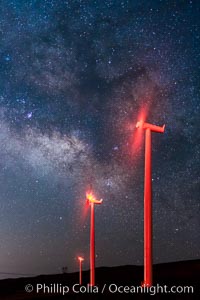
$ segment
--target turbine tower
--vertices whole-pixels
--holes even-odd
[[[152,217],[152,178],[151,145],[151,132],[155,132],[164,133],[165,125],[162,126],[162,127],[143,122],[144,121],[140,121],[136,123],[136,128],[138,128],[146,130],[145,137],[145,163],[144,186],[144,280],[142,284],[144,286],[152,286],[153,279],[152,274]]]
[[[95,284],[95,214],[94,210],[95,204],[101,204],[103,200],[97,200],[93,194],[92,192],[88,192],[87,194],[86,192],[86,201],[90,204],[91,208],[91,215],[90,240],[90,286],[94,286]]]

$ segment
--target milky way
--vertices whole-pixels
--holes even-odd
[[[154,263],[200,258],[199,187],[199,60],[199,14],[200,6],[197,1],[143,1],[58,1],[1,1],[0,24],[1,45],[0,50],[0,214],[0,272],[3,277],[8,277],[4,273],[35,274],[60,272],[63,266],[68,266],[70,272],[77,269],[76,255],[81,254],[85,257],[85,268],[89,267],[89,220],[85,210],[85,193],[88,186],[92,187],[97,195],[104,199],[103,205],[96,208],[96,237],[97,265],[143,264],[143,199],[144,139],[139,150],[135,143],[137,135],[135,124],[140,113],[144,108],[147,121],[159,125],[166,124],[166,133],[153,135],[153,169],[154,259]]]

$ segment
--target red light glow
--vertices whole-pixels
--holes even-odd
[[[149,110],[149,106],[145,105],[140,111],[137,118],[139,121],[135,124],[134,125],[134,129],[138,128],[136,129],[138,130],[134,130],[134,136],[132,136],[132,144],[131,142],[132,148],[132,152],[133,154],[137,154],[141,151],[143,138],[142,126],[140,125],[144,123],[147,116]]]
[[[87,216],[88,216],[89,210],[90,205],[88,201],[85,201],[83,208],[82,214],[82,218],[84,222]]]

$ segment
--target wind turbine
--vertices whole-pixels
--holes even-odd
[[[84,260],[84,258],[80,256],[78,256],[79,264],[79,284],[82,285],[82,263]]]
[[[103,200],[97,200],[93,194],[92,192],[87,192],[86,195],[86,201],[90,204],[91,210],[91,218],[90,223],[91,221],[90,228],[90,286],[94,286],[95,284],[95,214],[94,210],[95,204],[99,205],[101,204]]]
[[[155,132],[164,133],[165,125],[162,126],[162,127],[154,125],[142,121],[138,121],[135,127],[146,130],[145,137],[145,163],[144,186],[144,280],[142,284],[144,286],[152,286],[152,280],[153,282],[152,275],[152,170],[151,147],[151,132]]]

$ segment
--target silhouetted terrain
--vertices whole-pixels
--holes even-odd
[[[6,279],[0,281],[0,300],[23,300],[28,299],[32,300],[47,299],[57,300],[64,299],[114,299],[122,299],[126,298],[135,299],[145,299],[151,296],[151,299],[163,299],[164,297],[170,299],[200,299],[200,260],[195,260],[154,265],[153,271],[154,277],[154,287],[158,284],[161,286],[167,285],[168,292],[172,286],[193,286],[194,290],[194,293],[177,293],[172,295],[172,292],[167,294],[157,293],[153,295],[155,290],[151,290],[150,295],[139,293],[130,293],[131,286],[140,286],[143,279],[143,267],[139,266],[100,267],[96,269],[96,284],[98,288],[98,293],[95,293],[95,290],[88,287],[89,291],[84,293],[76,293],[72,291],[73,285],[78,283],[79,277],[78,273],[61,274],[51,275],[45,275],[29,278]],[[40,289],[38,293],[36,292],[37,284],[44,284],[50,288],[55,289],[55,291],[49,294]],[[126,292],[121,293],[117,292],[112,294],[109,290],[109,286],[113,292],[115,288],[114,284],[125,287],[128,286],[130,288],[125,288]],[[89,271],[83,271],[83,285],[87,286],[89,279]],[[69,292],[63,296],[62,293],[58,293],[63,286],[69,287]],[[28,284],[33,286],[33,292],[26,292],[24,287]],[[102,295],[102,289],[106,283],[104,292]],[[76,286],[74,290],[78,291],[80,287]],[[28,288],[32,288],[30,285]]]

